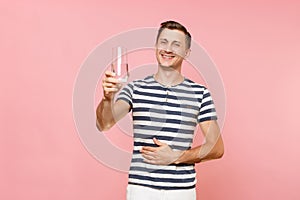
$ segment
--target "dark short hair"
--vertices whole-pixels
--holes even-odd
[[[167,28],[168,29],[173,30],[177,30],[181,31],[185,34],[186,38],[186,42],[187,48],[188,50],[191,46],[191,35],[184,26],[179,23],[175,21],[168,21],[161,23],[160,28],[159,28],[156,40],[157,43],[158,41],[158,39],[162,31]]]

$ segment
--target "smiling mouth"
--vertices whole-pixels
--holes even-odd
[[[162,54],[161,53],[161,57],[166,60],[170,60],[176,57],[174,55]]]

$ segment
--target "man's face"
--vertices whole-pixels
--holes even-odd
[[[172,67],[175,69],[181,66],[182,63],[184,58],[187,54],[189,50],[186,46],[186,38],[185,34],[181,31],[168,29],[166,27],[161,33],[157,41],[156,46],[156,57],[159,65],[163,67]]]

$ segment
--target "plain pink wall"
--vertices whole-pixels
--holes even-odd
[[[189,3],[165,0],[155,3],[139,1],[75,1],[63,0],[58,3],[51,1],[6,1],[1,1],[0,10],[0,51],[1,55],[0,82],[0,152],[1,156],[0,175],[0,199],[31,199],[71,199],[75,200],[88,199],[125,199],[127,174],[109,168],[100,163],[89,154],[83,146],[77,134],[73,119],[72,96],[74,81],[83,61],[97,45],[113,35],[124,31],[142,27],[156,27],[164,20],[175,19],[187,26],[191,32],[195,41],[203,46],[216,64],[222,77],[226,91],[226,116],[223,134],[226,150],[224,157],[220,160],[197,165],[198,179],[197,193],[200,199],[256,200],[275,199],[300,199],[299,187],[300,183],[300,148],[298,144],[300,139],[298,118],[300,113],[299,76],[300,29],[299,25],[300,13],[300,1],[242,1],[193,1]]]

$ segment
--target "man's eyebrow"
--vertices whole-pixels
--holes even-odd
[[[163,41],[161,40],[167,41],[169,41],[165,38],[161,38],[158,40]],[[174,41],[171,42],[175,43],[182,43],[180,41],[174,40]]]

